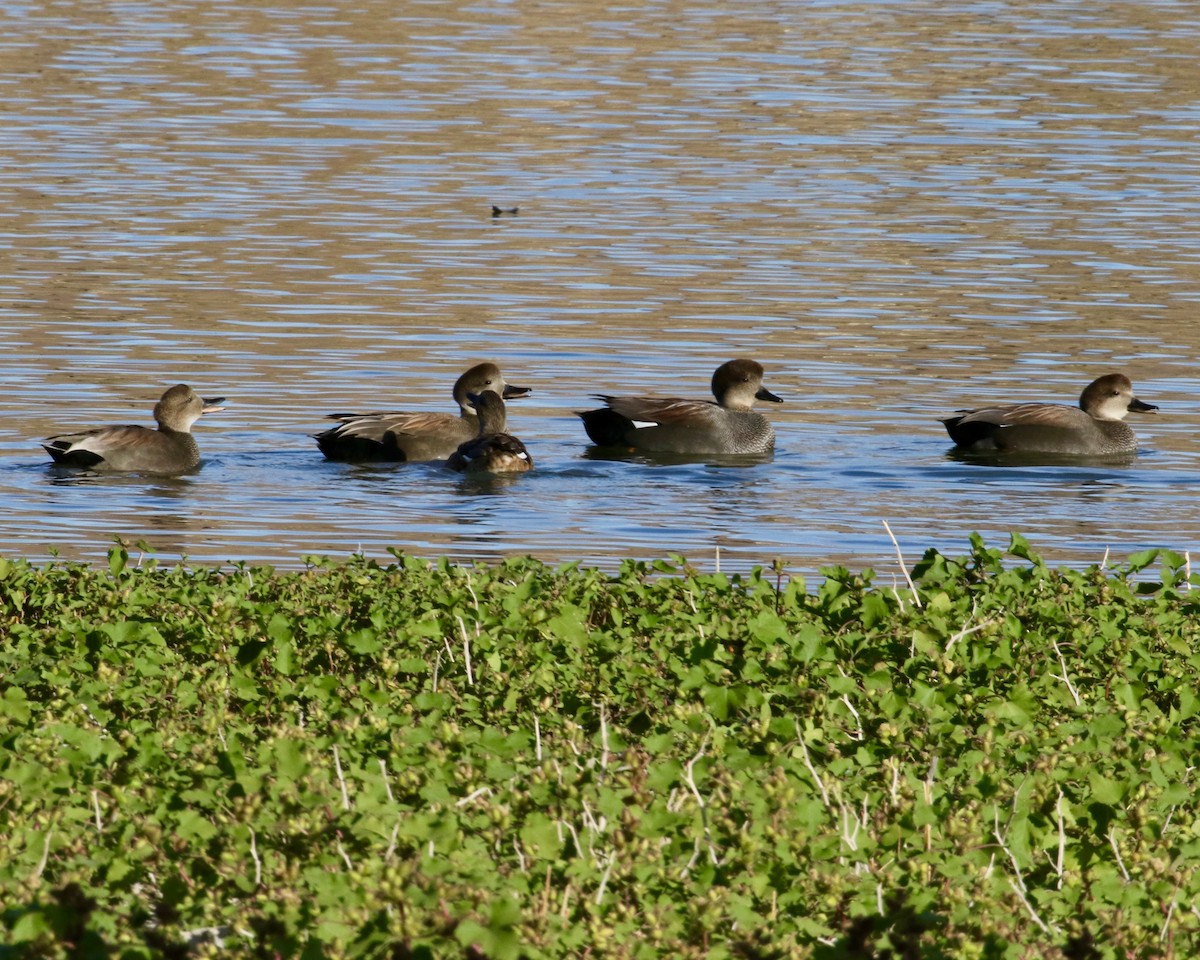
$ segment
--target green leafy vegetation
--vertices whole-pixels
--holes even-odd
[[[520,559],[476,568],[400,557],[385,565],[362,559],[299,570],[131,567],[124,548],[113,550],[108,570],[0,560],[0,957],[291,956],[537,958],[1106,958],[1195,956],[1200,950],[1200,806],[1196,803],[1198,603],[1183,556],[1142,553],[1117,570],[1051,570],[1015,537],[1008,558],[979,542],[960,560],[928,552],[905,583],[874,583],[872,574],[830,568],[814,589],[776,569],[729,577],[675,563],[627,563],[615,574]]]

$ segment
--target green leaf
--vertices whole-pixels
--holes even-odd
[[[304,755],[303,746],[299,741],[288,739],[283,739],[275,741],[274,750],[278,773],[282,776],[293,780],[301,778],[309,770],[309,765]]]
[[[1088,776],[1092,799],[1100,803],[1115,807],[1120,805],[1125,794],[1125,786],[1119,782],[1104,776],[1093,770]]]
[[[21,687],[11,686],[5,689],[0,701],[0,716],[4,716],[20,724],[27,723],[31,716],[27,695]]]

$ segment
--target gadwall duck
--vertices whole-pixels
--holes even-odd
[[[478,414],[479,428],[477,437],[460,445],[447,462],[447,466],[459,472],[485,473],[504,473],[525,472],[533,469],[533,461],[524,444],[517,438],[504,432],[506,417],[504,401],[498,393],[489,390],[479,394],[469,394],[469,400]]]
[[[775,432],[766,417],[751,411],[755,400],[783,402],[763,386],[763,367],[750,359],[734,359],[723,364],[714,371],[711,386],[716,402],[705,400],[595,395],[607,407],[579,413],[589,438],[599,446],[623,446],[651,452],[686,454],[763,454],[774,450]]]
[[[41,444],[57,464],[100,470],[139,472],[169,475],[185,473],[199,466],[200,456],[198,446],[189,429],[202,414],[223,410],[224,398],[203,399],[190,387],[181,383],[164,392],[154,408],[154,418],[158,425],[156,430],[138,425],[117,425],[50,437]]]
[[[1096,379],[1082,391],[1078,407],[1048,403],[1024,403],[987,407],[966,411],[942,421],[957,447],[968,450],[1077,456],[1115,456],[1136,453],[1136,436],[1123,419],[1129,412],[1152,413],[1159,408],[1136,399],[1130,379],[1122,374],[1109,374]]]
[[[507,399],[526,395],[530,389],[507,384],[497,364],[487,362],[471,367],[460,376],[454,385],[453,396],[460,409],[459,415],[434,412],[380,412],[360,414],[330,414],[329,418],[341,421],[337,426],[314,435],[319,449],[330,460],[365,462],[376,461],[427,461],[444,460],[453,454],[460,445],[476,437],[478,433],[478,420],[468,396],[490,390]]]

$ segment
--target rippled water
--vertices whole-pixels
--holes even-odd
[[[696,0],[604,7],[582,3],[141,3],[0,3],[0,391],[0,544],[7,555],[101,557],[115,536],[144,541],[162,556],[298,564],[304,555],[399,550],[464,558],[531,552],[552,561],[684,554],[700,564],[742,567],[779,558],[804,571],[833,561],[897,569],[886,519],[910,562],[928,545],[959,553],[974,529],[1001,546],[1014,528],[1052,559],[1083,563],[1149,546],[1200,546],[1194,360],[1200,335],[1200,89],[1194,80],[1200,11],[1184,2],[773,3]],[[359,467],[324,462],[309,437],[329,410],[450,408],[449,386],[465,366],[490,357],[535,394],[513,406],[510,426],[533,450],[539,468],[513,484],[468,482],[435,466]],[[593,460],[575,415],[596,391],[705,396],[713,367],[732,356],[754,356],[766,366],[779,447],[772,463],[749,466]],[[1073,401],[1091,378],[1121,368],[1161,415],[1135,421],[1142,452],[1130,465],[992,466],[954,460],[938,418],[959,407],[1008,398]],[[48,468],[36,440],[53,432],[110,422],[146,422],[157,394],[179,380],[230,404],[196,428],[206,465],[190,478],[69,477]]]

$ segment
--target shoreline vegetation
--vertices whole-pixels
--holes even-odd
[[[1200,804],[1197,800],[1200,597],[1184,555],[1149,550],[1112,569],[1052,569],[1015,534],[1006,555],[976,538],[963,558],[928,551],[901,586],[875,582],[872,572],[827,568],[818,587],[772,567],[741,575],[698,572],[683,561],[627,562],[615,573],[520,559],[470,567],[397,555],[385,565],[362,557],[283,573],[264,567],[132,567],[124,546],[111,551],[108,567],[0,561],[0,958],[213,956],[443,958],[1183,958],[1200,954]]]

